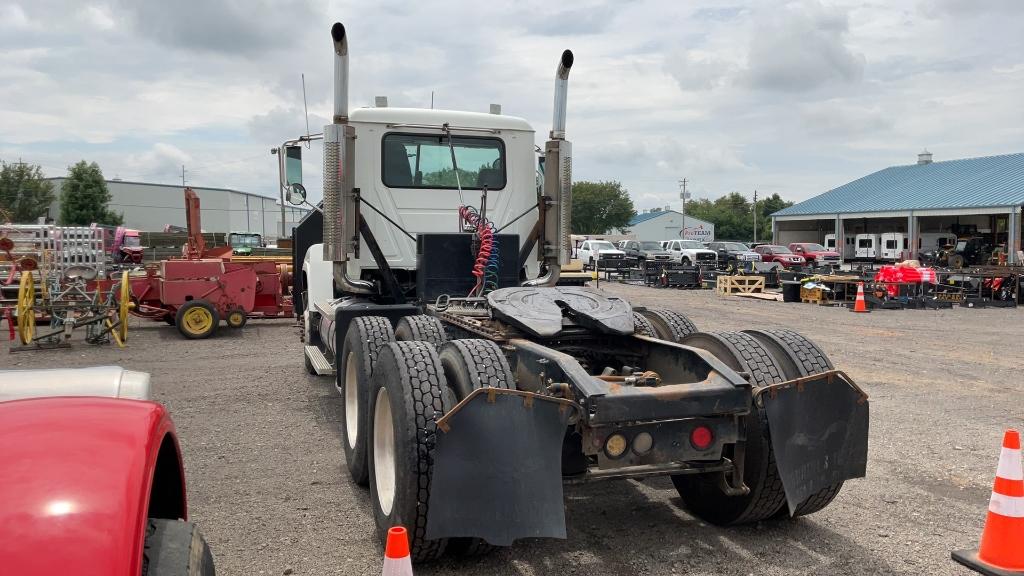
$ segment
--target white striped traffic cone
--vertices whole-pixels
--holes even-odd
[[[1022,465],[1020,436],[1017,430],[1006,430],[986,521],[978,551],[953,551],[952,559],[980,573],[992,576],[1024,576],[1024,471]]]
[[[413,576],[412,566],[407,531],[404,527],[398,526],[389,529],[387,539],[383,564],[382,576]]]

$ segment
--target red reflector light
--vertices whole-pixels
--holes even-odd
[[[690,442],[693,447],[698,450],[706,450],[714,443],[714,435],[712,431],[709,427],[702,425],[693,428],[690,434]]]

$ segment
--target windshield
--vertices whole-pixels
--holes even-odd
[[[401,134],[391,133],[384,136],[382,143],[382,177],[384,185],[393,188],[416,188],[455,189],[459,183],[463,189],[481,189],[486,185],[489,190],[499,190],[505,188],[506,180],[503,142],[498,138],[457,136],[452,138],[452,145],[458,166],[458,182],[452,164],[452,155],[447,135]]]
[[[260,235],[256,234],[248,235],[250,234],[238,234],[232,233],[230,236],[230,245],[234,247],[242,246],[259,247],[260,245]]]
[[[814,243],[804,244],[805,251],[825,251],[828,250],[821,245]]]
[[[616,250],[615,246],[610,243],[606,241],[596,241],[591,243],[591,250]]]
[[[705,249],[704,244],[698,241],[690,240],[684,240],[680,242],[683,249]]]
[[[781,246],[770,246],[766,248],[768,252],[774,254],[793,254],[788,248]]]
[[[955,250],[958,252],[962,252],[966,250],[967,246],[967,241],[965,240],[958,240],[956,244]]]
[[[136,247],[141,246],[141,242],[140,237],[136,236],[125,236],[123,240],[122,245],[128,247]]]
[[[662,250],[661,242],[647,241],[645,242],[640,242],[640,248],[643,250]]]
[[[749,251],[749,247],[744,244],[736,242],[728,242],[723,244],[726,250],[733,251]]]

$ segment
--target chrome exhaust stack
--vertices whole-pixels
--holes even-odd
[[[541,204],[543,225],[538,240],[538,256],[548,269],[544,276],[525,282],[523,286],[555,286],[559,278],[561,266],[568,265],[570,257],[571,210],[572,206],[571,143],[565,139],[568,78],[574,59],[571,50],[564,50],[556,72],[555,84],[553,122],[549,141],[545,144],[544,193]]]
[[[359,258],[358,224],[359,216],[354,188],[355,148],[355,131],[348,123],[348,75],[349,63],[346,31],[342,23],[335,23],[331,30],[335,56],[334,61],[334,90],[333,123],[324,127],[323,215],[324,260],[333,262],[333,272],[336,288],[342,292],[364,294],[376,293],[374,285],[370,282],[348,278],[346,267],[349,258]]]

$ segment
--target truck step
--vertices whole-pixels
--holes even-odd
[[[324,376],[331,376],[335,375],[335,369],[323,354],[321,350],[316,346],[307,345],[303,347],[306,356],[310,361],[317,375]]]

